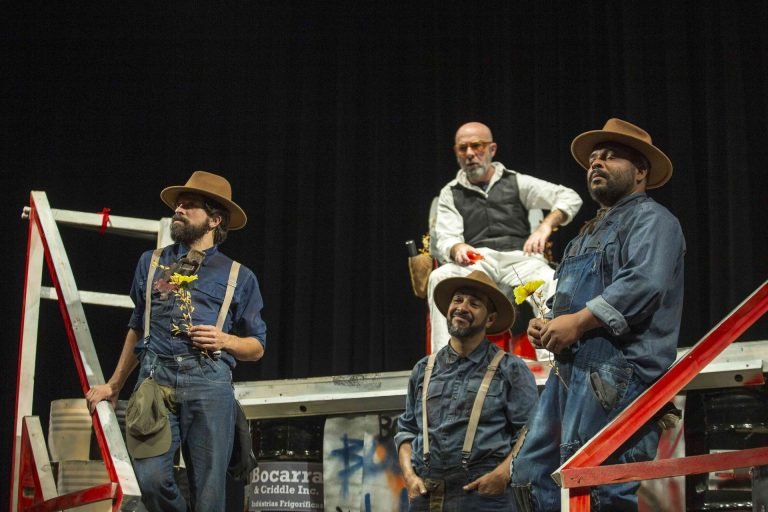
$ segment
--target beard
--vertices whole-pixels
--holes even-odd
[[[594,175],[600,176],[604,179],[604,183],[596,185],[589,183],[588,188],[590,196],[602,206],[610,207],[616,204],[618,201],[632,193],[633,182],[631,177],[622,175],[612,176],[603,171],[592,171],[590,178]]]
[[[473,336],[483,331],[484,329],[484,323],[474,325],[474,318],[470,315],[453,315],[455,316],[459,316],[465,319],[470,324],[464,327],[455,326],[450,319],[447,322],[448,331],[451,336],[461,339],[465,339]]]
[[[171,239],[175,242],[189,245],[203,237],[208,230],[208,227],[206,223],[195,225],[191,224],[189,220],[183,217],[178,216],[174,216],[172,220],[170,231]],[[180,221],[177,224],[176,220]]]
[[[471,181],[476,181],[483,178],[487,172],[485,167],[481,164],[476,164],[472,165],[469,165],[464,168],[467,178]]]

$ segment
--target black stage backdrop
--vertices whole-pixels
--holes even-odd
[[[768,5],[764,1],[654,2],[520,0],[505,2],[409,2],[397,1],[152,3],[146,6],[107,3],[33,2],[4,10],[0,113],[4,240],[4,412],[0,440],[6,468],[10,462],[13,404],[28,222],[19,219],[31,190],[46,191],[51,207],[153,219],[171,214],[157,197],[163,186],[183,184],[194,169],[216,170],[231,179],[235,198],[250,216],[246,229],[232,233],[222,250],[255,270],[261,283],[269,332],[266,357],[259,363],[239,365],[236,380],[272,379],[409,369],[424,352],[425,304],[411,294],[403,242],[424,234],[430,201],[457,170],[451,146],[456,127],[474,119],[491,125],[499,148],[497,159],[516,170],[575,188],[586,201],[575,222],[555,235],[556,255],[597,208],[585,192],[584,173],[569,155],[569,142],[581,131],[600,128],[606,119],[617,115],[645,127],[676,165],[672,181],[651,195],[679,216],[687,239],[685,307],[680,345],[692,345],[768,277],[768,240],[765,229],[768,88]],[[152,243],[62,227],[62,234],[79,289],[127,293],[137,258]],[[34,411],[45,419],[50,399],[82,396],[56,303],[42,304]],[[85,310],[106,377],[112,373],[123,339],[128,312],[88,305]],[[763,319],[743,339],[766,339],[768,327]]]

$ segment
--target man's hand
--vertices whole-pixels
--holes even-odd
[[[463,487],[464,491],[471,491],[475,490],[482,494],[489,495],[500,495],[504,493],[510,482],[508,467],[505,471],[503,468],[497,468]]]
[[[426,495],[428,491],[424,482],[423,479],[414,473],[412,473],[404,478],[405,484],[407,491],[409,499],[413,499],[417,497]]]
[[[550,224],[543,221],[532,234],[528,238],[523,246],[523,250],[526,255],[537,254],[542,254],[546,248],[546,244],[552,232],[552,228]]]
[[[602,326],[602,322],[595,317],[587,308],[584,308],[576,313],[570,314],[560,315],[549,321],[543,327],[540,332],[540,341],[543,347],[552,352],[558,354],[563,350],[579,340],[586,331]],[[529,338],[530,336],[530,325],[529,327]]]
[[[465,266],[472,264],[476,260],[469,253],[477,253],[476,249],[472,246],[468,244],[464,243],[460,243],[455,245],[451,249],[451,255],[455,263],[460,265]]]
[[[111,385],[107,383],[108,384],[95,385],[87,392],[85,397],[87,402],[88,409],[91,414],[95,411],[96,405],[103,400],[109,400],[114,408],[116,408],[119,394],[118,390],[114,390]]]
[[[541,339],[541,333],[547,321],[538,318],[534,318],[529,321],[529,325],[527,331],[528,338],[535,348],[544,348]]]
[[[225,349],[229,335],[219,330],[214,326],[210,325],[195,325],[190,328],[189,336],[195,348],[212,352]]]

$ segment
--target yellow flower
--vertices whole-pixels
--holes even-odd
[[[188,276],[182,275],[178,273],[174,273],[171,277],[171,283],[175,284],[181,288],[185,288],[192,282],[198,279],[198,275],[192,275]]]
[[[422,248],[419,249],[419,254],[423,254],[430,255],[429,247],[430,245],[430,234],[428,233],[422,236]]]
[[[543,280],[534,280],[519,286],[515,287],[513,291],[515,298],[516,304],[521,304],[531,295],[546,282]]]

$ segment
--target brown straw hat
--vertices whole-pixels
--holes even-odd
[[[587,131],[575,137],[571,144],[571,153],[578,163],[585,169],[589,169],[589,157],[596,144],[607,142],[616,142],[632,148],[641,153],[648,159],[650,166],[646,188],[651,189],[661,187],[671,178],[673,167],[669,158],[659,149],[653,145],[651,136],[644,130],[626,121],[616,118],[611,118],[605,124],[602,130]]]
[[[184,186],[173,186],[163,189],[160,194],[161,200],[174,210],[178,196],[183,193],[196,193],[213,199],[218,202],[230,212],[230,221],[229,230],[235,230],[243,228],[248,220],[245,213],[232,199],[231,184],[224,178],[208,171],[195,171]]]
[[[497,315],[496,320],[487,330],[487,334],[499,334],[511,328],[515,319],[515,310],[508,298],[499,290],[495,283],[488,275],[481,271],[476,270],[464,277],[450,277],[438,283],[433,293],[433,299],[440,312],[447,318],[449,305],[456,290],[464,288],[478,290],[487,296],[494,305]]]

